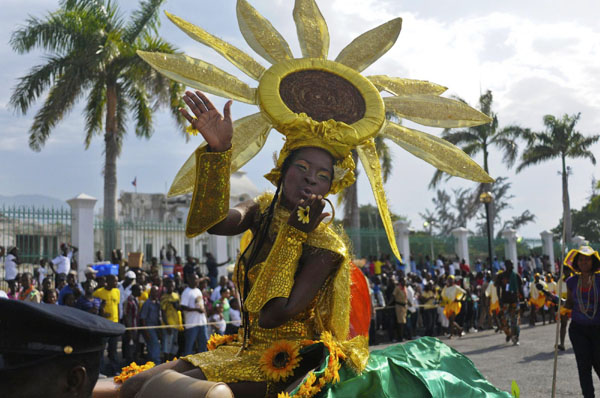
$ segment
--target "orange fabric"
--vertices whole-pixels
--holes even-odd
[[[371,317],[371,310],[369,288],[363,274],[360,269],[351,262],[351,299],[350,322],[350,326],[349,337],[352,338],[359,335],[368,336]]]

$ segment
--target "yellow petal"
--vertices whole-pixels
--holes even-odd
[[[354,69],[359,72],[361,72],[387,52],[394,44],[401,30],[402,22],[402,18],[396,18],[373,29],[364,33],[355,39],[340,52],[335,61],[343,64]]]
[[[481,167],[459,148],[447,141],[438,137],[402,126],[388,121],[388,124],[381,134],[385,137],[390,139],[403,148],[415,156],[429,163],[440,170],[452,175],[483,183],[489,183],[494,181]]]
[[[229,98],[252,104],[256,104],[256,89],[250,87],[236,77],[204,61],[180,54],[167,54],[155,52],[136,51],[138,55],[160,73],[173,80],[175,80],[188,86],[194,88],[214,94],[225,98]]]
[[[371,185],[389,243],[394,255],[401,261],[401,258],[397,246],[391,219],[383,185],[380,161],[375,146],[374,140],[370,139],[367,143],[357,147],[357,152]]]
[[[259,13],[245,0],[238,0],[236,9],[238,22],[240,30],[246,41],[252,49],[272,64],[289,59],[294,58],[288,44],[282,36],[272,25],[272,24]]]
[[[304,58],[319,58],[326,59],[328,54],[329,46],[329,36],[327,24],[314,0],[296,0],[293,15],[297,30],[300,47]]]
[[[386,111],[392,112],[401,118],[405,118],[420,124],[430,126],[447,128],[468,127],[475,126],[491,122],[491,118],[479,111],[460,101],[437,96],[425,95],[414,95],[390,97],[385,97],[384,100]]]
[[[264,145],[271,129],[271,125],[261,113],[257,113],[234,121],[234,132],[232,140],[232,157],[231,172],[235,172],[255,156],[261,149]],[[195,172],[196,168],[195,161],[196,157],[193,152],[178,172],[172,183],[168,193],[169,197],[181,195],[193,191],[195,180]],[[200,147],[207,146],[204,142]]]
[[[252,115],[239,119],[234,122],[234,134],[232,140],[232,156],[231,173],[238,170],[255,156],[258,154],[266,142],[272,127],[270,123],[262,113],[257,113]]]
[[[265,70],[266,69],[250,56],[236,47],[207,32],[203,29],[165,11],[166,16],[183,31],[189,36],[195,40],[210,47],[219,53],[243,72],[255,80],[259,80]]]
[[[366,77],[381,91],[386,91],[392,94],[400,96],[405,95],[426,94],[439,95],[446,91],[446,87],[427,81],[408,79],[395,77],[391,77],[384,75],[374,75]]]

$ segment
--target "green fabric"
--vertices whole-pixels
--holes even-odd
[[[384,349],[371,352],[367,367],[361,375],[357,375],[344,365],[340,371],[340,382],[319,393],[319,398],[349,398],[353,397],[398,398],[450,397],[473,398],[511,398],[510,394],[496,388],[485,379],[468,358],[435,338],[426,337],[406,343],[391,346]]]

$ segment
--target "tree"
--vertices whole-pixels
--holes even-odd
[[[579,120],[581,114],[568,116],[566,113],[561,119],[551,115],[545,115],[543,120],[546,130],[541,132],[533,132],[529,130],[522,130],[522,134],[527,140],[528,146],[522,154],[521,162],[516,169],[517,173],[528,167],[557,158],[561,160],[562,193],[563,211],[563,232],[566,243],[570,243],[572,236],[572,226],[570,204],[568,188],[568,175],[570,170],[565,160],[579,158],[589,159],[594,166],[597,160],[589,148],[600,140],[600,135],[585,136],[575,130],[575,126]]]
[[[486,215],[481,211],[482,205],[478,200],[479,188],[469,189],[453,189],[450,194],[446,190],[438,189],[435,197],[431,199],[434,205],[434,210],[427,209],[425,213],[420,213],[421,217],[431,224],[437,233],[441,235],[450,235],[455,228],[466,227],[469,221],[477,217],[476,231],[482,235],[486,234]],[[491,187],[491,193],[494,198],[495,210],[492,223],[497,226],[501,226],[500,231],[506,228],[512,228],[516,229],[534,220],[536,216],[526,209],[522,214],[507,220],[502,219],[501,215],[503,211],[512,207],[509,202],[514,196],[509,193],[512,184],[508,182],[506,177],[498,177]]]
[[[481,95],[479,99],[479,108],[481,112],[492,118],[492,122],[488,124],[471,127],[461,130],[445,129],[440,137],[458,146],[468,155],[473,157],[481,153],[483,157],[483,168],[490,175],[489,164],[489,156],[493,147],[497,148],[501,151],[504,163],[510,168],[514,165],[518,154],[518,147],[516,138],[520,130],[514,127],[498,128],[499,124],[497,114],[492,111],[493,96],[491,91],[487,90],[485,94]],[[491,190],[491,184],[480,184],[478,194],[471,197],[471,207],[479,207],[479,193]],[[440,182],[445,173],[437,169],[428,187],[435,188]],[[494,201],[491,206],[491,218],[495,219],[496,206]],[[453,176],[447,175],[447,180]],[[459,100],[466,103],[463,99],[457,98]]]
[[[116,220],[117,182],[116,166],[126,128],[126,122],[129,115],[134,116],[136,137],[150,138],[153,132],[153,111],[161,105],[168,106],[178,125],[183,127],[184,120],[177,108],[184,106],[181,96],[183,87],[157,73],[136,54],[137,50],[175,53],[175,47],[156,36],[159,24],[158,11],[164,0],[149,0],[141,1],[137,10],[132,13],[129,21],[125,22],[114,3],[108,0],[61,0],[59,9],[42,18],[30,17],[25,26],[13,32],[10,42],[13,49],[21,55],[39,47],[48,53],[45,64],[35,66],[24,76],[20,78],[10,100],[10,105],[23,114],[27,113],[32,104],[48,90],[46,99],[34,118],[33,124],[29,132],[29,147],[35,151],[41,151],[52,130],[68,113],[82,96],[87,96],[84,113],[86,122],[84,143],[86,150],[95,135],[101,134],[104,127],[105,161],[103,170],[104,188],[105,250],[114,249],[114,233],[111,228]]]
[[[492,111],[492,106],[493,98],[492,93],[489,89],[485,94],[481,95],[479,99],[479,108],[481,112],[492,118],[492,123],[472,127],[462,130],[445,129],[442,134],[442,138],[458,146],[468,155],[473,157],[481,153],[483,156],[483,168],[489,175],[489,157],[492,147],[496,147],[501,150],[504,162],[509,168],[513,166],[516,160],[518,153],[518,146],[515,139],[520,130],[511,126],[498,130],[498,118],[496,113]],[[435,188],[439,183],[445,174],[441,171],[437,170],[429,184],[430,188]],[[457,98],[459,100],[466,103],[463,99]],[[447,178],[453,177],[446,174]]]
[[[571,210],[571,216],[574,235],[583,235],[589,242],[596,243],[600,243],[600,183],[594,179],[592,181],[592,189],[590,197],[587,199],[590,201],[579,210]],[[561,234],[563,222],[562,217],[561,218],[558,225],[551,231],[557,234]]]

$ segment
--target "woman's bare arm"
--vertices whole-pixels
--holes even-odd
[[[259,317],[259,326],[265,328],[274,328],[283,324],[306,309],[328,278],[337,268],[341,260],[340,256],[330,251],[311,248],[309,247],[303,254],[300,260],[301,268],[295,279],[294,285],[290,294],[289,298],[275,298],[266,303],[261,310]]]
[[[208,228],[208,233],[218,235],[223,235],[230,236],[242,233],[251,228],[256,215],[260,211],[258,203],[251,200],[247,200],[230,209],[226,218],[209,229]]]

